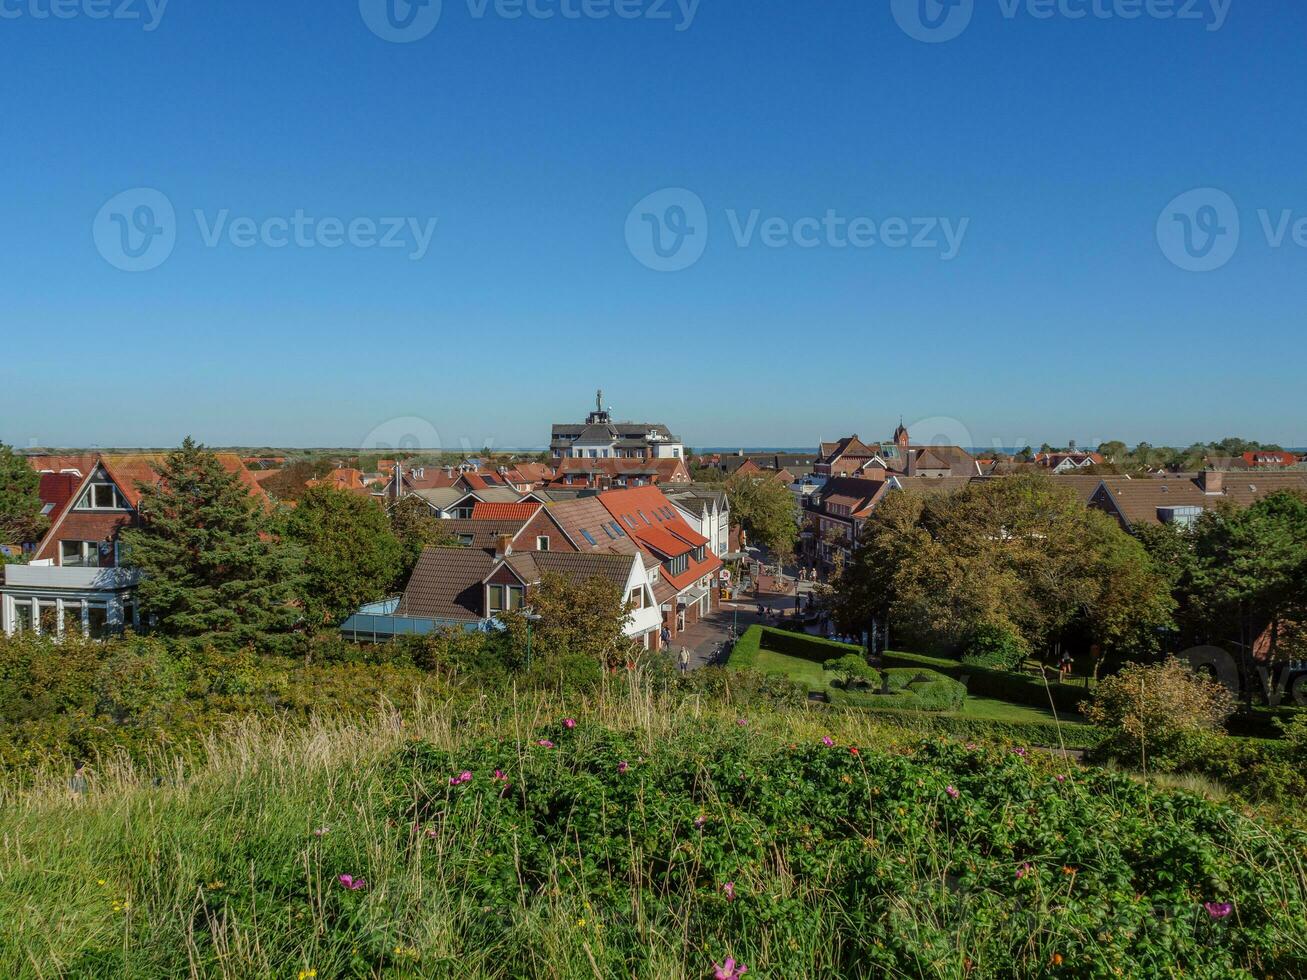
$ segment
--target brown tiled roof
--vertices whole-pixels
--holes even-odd
[[[553,502],[546,505],[548,513],[578,549],[584,552],[605,552],[613,554],[635,555],[639,549],[625,532],[611,536],[604,528],[604,524],[613,524],[614,518],[600,502],[597,495]],[[581,531],[588,532],[593,539],[593,544],[585,538]]]
[[[941,494],[955,492],[965,488],[974,480],[982,480],[988,478],[964,476],[933,477],[929,476],[905,476],[901,475],[894,478],[902,491],[913,493]]]
[[[1215,509],[1223,502],[1239,507],[1246,507],[1270,494],[1283,490],[1296,490],[1307,492],[1307,472],[1253,473],[1221,473],[1222,490],[1218,493],[1206,493],[1199,484],[1199,476],[1133,478],[1112,476],[1104,477],[1102,483],[1121,517],[1128,526],[1162,523],[1160,511],[1165,508],[1195,506],[1207,510]]]
[[[594,578],[606,579],[623,591],[629,578],[635,556],[596,553],[534,552],[515,552],[504,559],[526,583],[536,583],[546,574],[559,574],[575,581],[584,581]]]
[[[400,616],[461,621],[474,621],[482,618],[482,582],[490,572],[495,562],[492,554],[480,548],[427,548],[423,552],[412,573],[396,612]]]

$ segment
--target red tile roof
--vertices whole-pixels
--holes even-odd
[[[477,502],[472,509],[471,520],[529,521],[543,505],[537,502],[515,503]]]
[[[692,529],[658,487],[639,487],[609,491],[600,494],[597,499],[622,526],[627,534],[642,547],[669,557],[689,556],[687,571],[675,577],[664,568],[661,575],[679,591],[688,587],[701,577],[721,568],[721,561],[706,548],[708,541]],[[699,547],[704,547],[704,559],[696,562],[690,552]]]

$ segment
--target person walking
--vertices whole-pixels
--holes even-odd
[[[688,649],[684,646],[682,646],[679,655],[679,665],[682,675],[687,674],[690,660],[690,655]]]
[[[660,637],[660,644],[662,649],[666,649],[670,647],[671,636],[669,628],[665,625],[661,628]]]
[[[89,789],[86,762],[79,760],[75,764],[74,772],[68,783],[70,792],[74,800],[79,801],[85,798]]]

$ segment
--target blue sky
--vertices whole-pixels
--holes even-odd
[[[406,434],[456,447],[543,445],[551,422],[581,417],[601,385],[617,416],[664,421],[693,445],[807,445],[852,432],[885,437],[902,415],[918,433],[984,445],[1121,439],[1171,444],[1234,435],[1307,445],[1303,382],[1307,257],[1291,223],[1307,217],[1307,132],[1302,125],[1307,5],[1199,0],[1191,17],[1161,19],[1167,0],[1099,0],[976,0],[958,37],[930,44],[911,36],[916,1],[736,2],[623,0],[629,18],[586,16],[580,0],[535,0],[545,19],[479,0],[444,0],[438,24],[424,38],[393,44],[369,29],[358,0],[196,1],[110,0],[124,17],[93,18],[105,0],[65,0],[67,19],[45,16],[52,0],[0,0],[0,71],[6,91],[0,158],[0,439],[17,444],[172,445],[188,432],[212,444],[360,445]],[[1180,229],[1167,204],[1194,187],[1220,190],[1214,214],[1227,243],[1231,207],[1240,225],[1238,248],[1211,271],[1188,271],[1169,259],[1156,228]],[[133,232],[135,188],[157,191],[175,211],[171,252],[148,271],[123,271],[112,235]],[[702,254],[679,271],[654,271],[638,231],[672,233],[680,200],[703,203],[688,216]],[[330,221],[363,223],[354,243],[273,246],[297,211],[330,241]],[[855,248],[818,225],[827,214],[875,231]],[[398,248],[378,247],[388,218],[404,219]],[[943,223],[964,231],[951,258],[941,243]],[[663,188],[683,188],[633,215],[636,203]],[[1275,229],[1290,214],[1278,247],[1263,232],[1262,209]],[[897,247],[898,218],[923,247]],[[437,222],[423,255],[416,234]]]

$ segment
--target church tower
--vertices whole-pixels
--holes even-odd
[[[894,444],[901,449],[907,448],[910,444],[910,440],[908,430],[904,425],[901,416],[900,421],[893,435]]]

